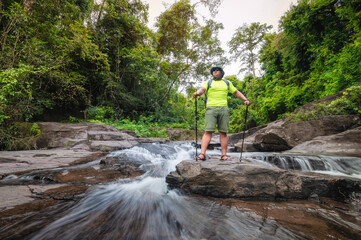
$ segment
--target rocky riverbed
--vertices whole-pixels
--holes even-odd
[[[229,162],[220,162],[217,156],[217,143],[211,144],[216,150],[209,150],[210,160],[202,163],[189,160],[194,152],[194,147],[173,142],[167,145],[168,139],[142,139],[130,132],[119,131],[111,127],[92,123],[78,124],[39,123],[43,133],[36,145],[43,150],[0,152],[0,239],[29,239],[34,236],[42,229],[71,216],[69,212],[88,201],[100,189],[120,183],[119,190],[128,184],[137,183],[144,185],[145,176],[151,175],[157,182],[151,189],[159,187],[159,179],[163,179],[161,186],[168,182],[168,187],[179,190],[186,194],[187,201],[179,206],[179,212],[172,212],[176,207],[169,209],[168,216],[178,215],[175,219],[181,229],[188,228],[189,234],[188,239],[209,238],[216,236],[221,239],[238,239],[242,236],[246,239],[357,239],[361,235],[360,200],[361,181],[351,176],[338,177],[312,172],[301,172],[297,170],[276,168],[257,164],[249,154],[249,161],[238,162],[237,153],[230,153],[234,161]],[[277,143],[269,136],[277,136],[276,139],[284,138],[284,146],[288,146],[287,154],[297,147],[321,137],[335,138],[341,145],[347,141],[352,143],[343,148],[333,149],[335,155],[348,155],[354,158],[339,160],[361,165],[358,155],[361,138],[357,138],[360,130],[353,122],[338,131],[318,131],[325,135],[305,138],[294,146],[285,133],[290,132],[290,127],[277,123],[277,130],[272,130],[272,124],[248,131],[246,149],[266,146],[263,151]],[[113,231],[108,227],[113,225],[98,224],[93,230],[85,226],[80,230],[75,218],[74,224],[65,229],[60,227],[57,231],[68,232],[67,238],[71,239],[72,231],[103,238],[102,230]],[[182,217],[188,210],[199,215],[206,214],[210,218],[200,219],[194,216],[198,222],[183,222]],[[93,221],[106,223],[117,217],[107,212],[100,214],[100,218]],[[161,232],[148,232],[155,238],[162,236],[166,239],[170,239],[180,233],[167,235],[164,228]],[[165,188],[159,193],[159,199],[173,199],[173,191]],[[122,236],[144,236],[142,230],[129,228]],[[122,192],[121,199],[116,200],[120,195],[114,195],[111,202],[123,202],[130,197]],[[230,142],[236,148],[241,136],[236,134],[230,136]],[[152,196],[150,203],[158,205],[152,189],[140,198]],[[322,152],[323,145],[326,150],[330,143],[320,141],[317,151]],[[118,191],[114,189],[102,197],[102,201]],[[249,224],[249,229],[241,231],[235,230],[231,226],[241,228]],[[130,205],[120,211],[128,211],[136,206]],[[352,132],[352,142],[348,137],[347,130]],[[141,202],[136,208],[143,209],[145,203]],[[116,205],[110,205],[99,211],[109,208],[116,209]],[[194,229],[190,225],[199,225],[203,227]],[[261,141],[252,143],[249,139],[257,139]],[[131,187],[136,193],[144,191]],[[272,156],[273,163],[280,160]],[[119,237],[115,231],[111,237]],[[177,196],[177,201],[185,197]],[[132,195],[127,187],[126,193]],[[149,208],[143,210],[146,215]],[[130,202],[137,202],[138,197]],[[163,167],[171,163],[171,167]],[[136,226],[143,228],[137,222]]]

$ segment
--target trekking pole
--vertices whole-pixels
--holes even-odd
[[[245,133],[246,125],[248,110],[248,106],[246,106],[246,110],[245,117],[244,126],[242,127],[244,127],[242,140],[242,144],[240,158],[240,163],[242,160],[242,156],[244,141]]]
[[[198,120],[197,113],[197,98],[195,98],[195,112],[196,126],[196,134],[195,139],[196,145],[195,143],[196,151],[196,158],[198,156],[197,151],[197,118]]]

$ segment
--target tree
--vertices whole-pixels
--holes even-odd
[[[209,76],[209,69],[211,65],[225,63],[226,59],[223,57],[224,51],[218,38],[218,31],[224,26],[211,20],[206,21],[204,26],[201,25],[197,18],[196,6],[199,4],[205,5],[215,12],[216,7],[220,2],[220,0],[203,0],[193,5],[187,0],[182,0],[177,2],[159,16],[156,25],[159,38],[157,46],[157,50],[160,55],[163,63],[161,70],[165,73],[167,80],[167,88],[160,103],[161,106],[172,88],[176,88],[180,85],[186,86],[194,84],[195,79],[202,80]]]
[[[4,97],[0,107],[1,115],[6,116],[4,124],[16,121],[29,121],[38,119],[45,114],[50,115],[49,111],[53,109],[58,113],[64,114],[64,118],[69,114],[83,110],[90,101],[93,82],[92,78],[97,79],[100,73],[108,70],[107,56],[99,51],[99,47],[90,40],[90,31],[82,25],[92,5],[90,0],[82,1],[68,1],[64,4],[57,1],[6,1],[2,7],[0,30],[0,71],[0,94]]]
[[[127,116],[140,114],[145,111],[155,111],[156,107],[154,103],[158,101],[159,91],[163,89],[164,84],[162,74],[160,70],[160,58],[154,46],[155,38],[154,33],[146,26],[148,6],[139,0],[104,0],[95,6],[93,17],[97,16],[89,22],[93,32],[93,40],[99,47],[102,52],[107,54],[110,67],[110,72],[101,78],[103,85],[94,104],[105,105],[113,107],[117,111],[119,115]]]
[[[258,55],[255,53],[264,39],[265,33],[273,27],[266,24],[262,24],[258,23],[252,23],[249,25],[245,24],[237,29],[232,39],[228,43],[230,48],[230,52],[234,60],[240,60],[242,64],[244,64],[252,71],[254,82],[256,81],[255,65],[258,59]],[[244,68],[240,71],[245,70]]]

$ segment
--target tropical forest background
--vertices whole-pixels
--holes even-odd
[[[191,95],[202,82],[210,79],[209,69],[216,64],[224,66],[232,61],[237,61],[244,67],[245,77],[238,80],[236,76],[226,76],[252,103],[249,112],[247,126],[243,126],[245,107],[241,101],[232,96],[228,97],[231,110],[230,132],[236,132],[282,118],[292,121],[315,119],[323,115],[340,114],[355,114],[361,116],[361,6],[361,0],[300,0],[279,19],[279,32],[273,32],[271,27],[263,23],[241,24],[228,44],[230,51],[228,55],[222,48],[218,35],[223,26],[213,19],[222,0],[178,1],[159,14],[154,29],[148,28],[148,5],[139,0],[1,0],[0,8],[0,149],[14,149],[14,141],[21,136],[35,137],[41,133],[36,122],[41,121],[76,122],[94,121],[111,125],[119,129],[130,129],[145,137],[166,137],[166,128],[195,129],[195,102]],[[343,97],[329,103],[317,106],[311,114],[292,113],[297,107],[343,90]],[[202,128],[204,109],[203,101],[197,99],[198,127]],[[196,11],[200,5],[207,8],[211,17],[207,20]],[[262,75],[256,75],[255,65],[261,65]]]

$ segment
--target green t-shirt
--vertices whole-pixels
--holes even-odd
[[[208,92],[206,90],[207,98],[207,106],[227,106],[227,100],[228,92],[232,94],[237,90],[229,80],[229,90],[225,81],[223,80],[212,80],[211,86],[209,87]],[[208,85],[208,80],[201,85],[206,89],[207,89]]]

